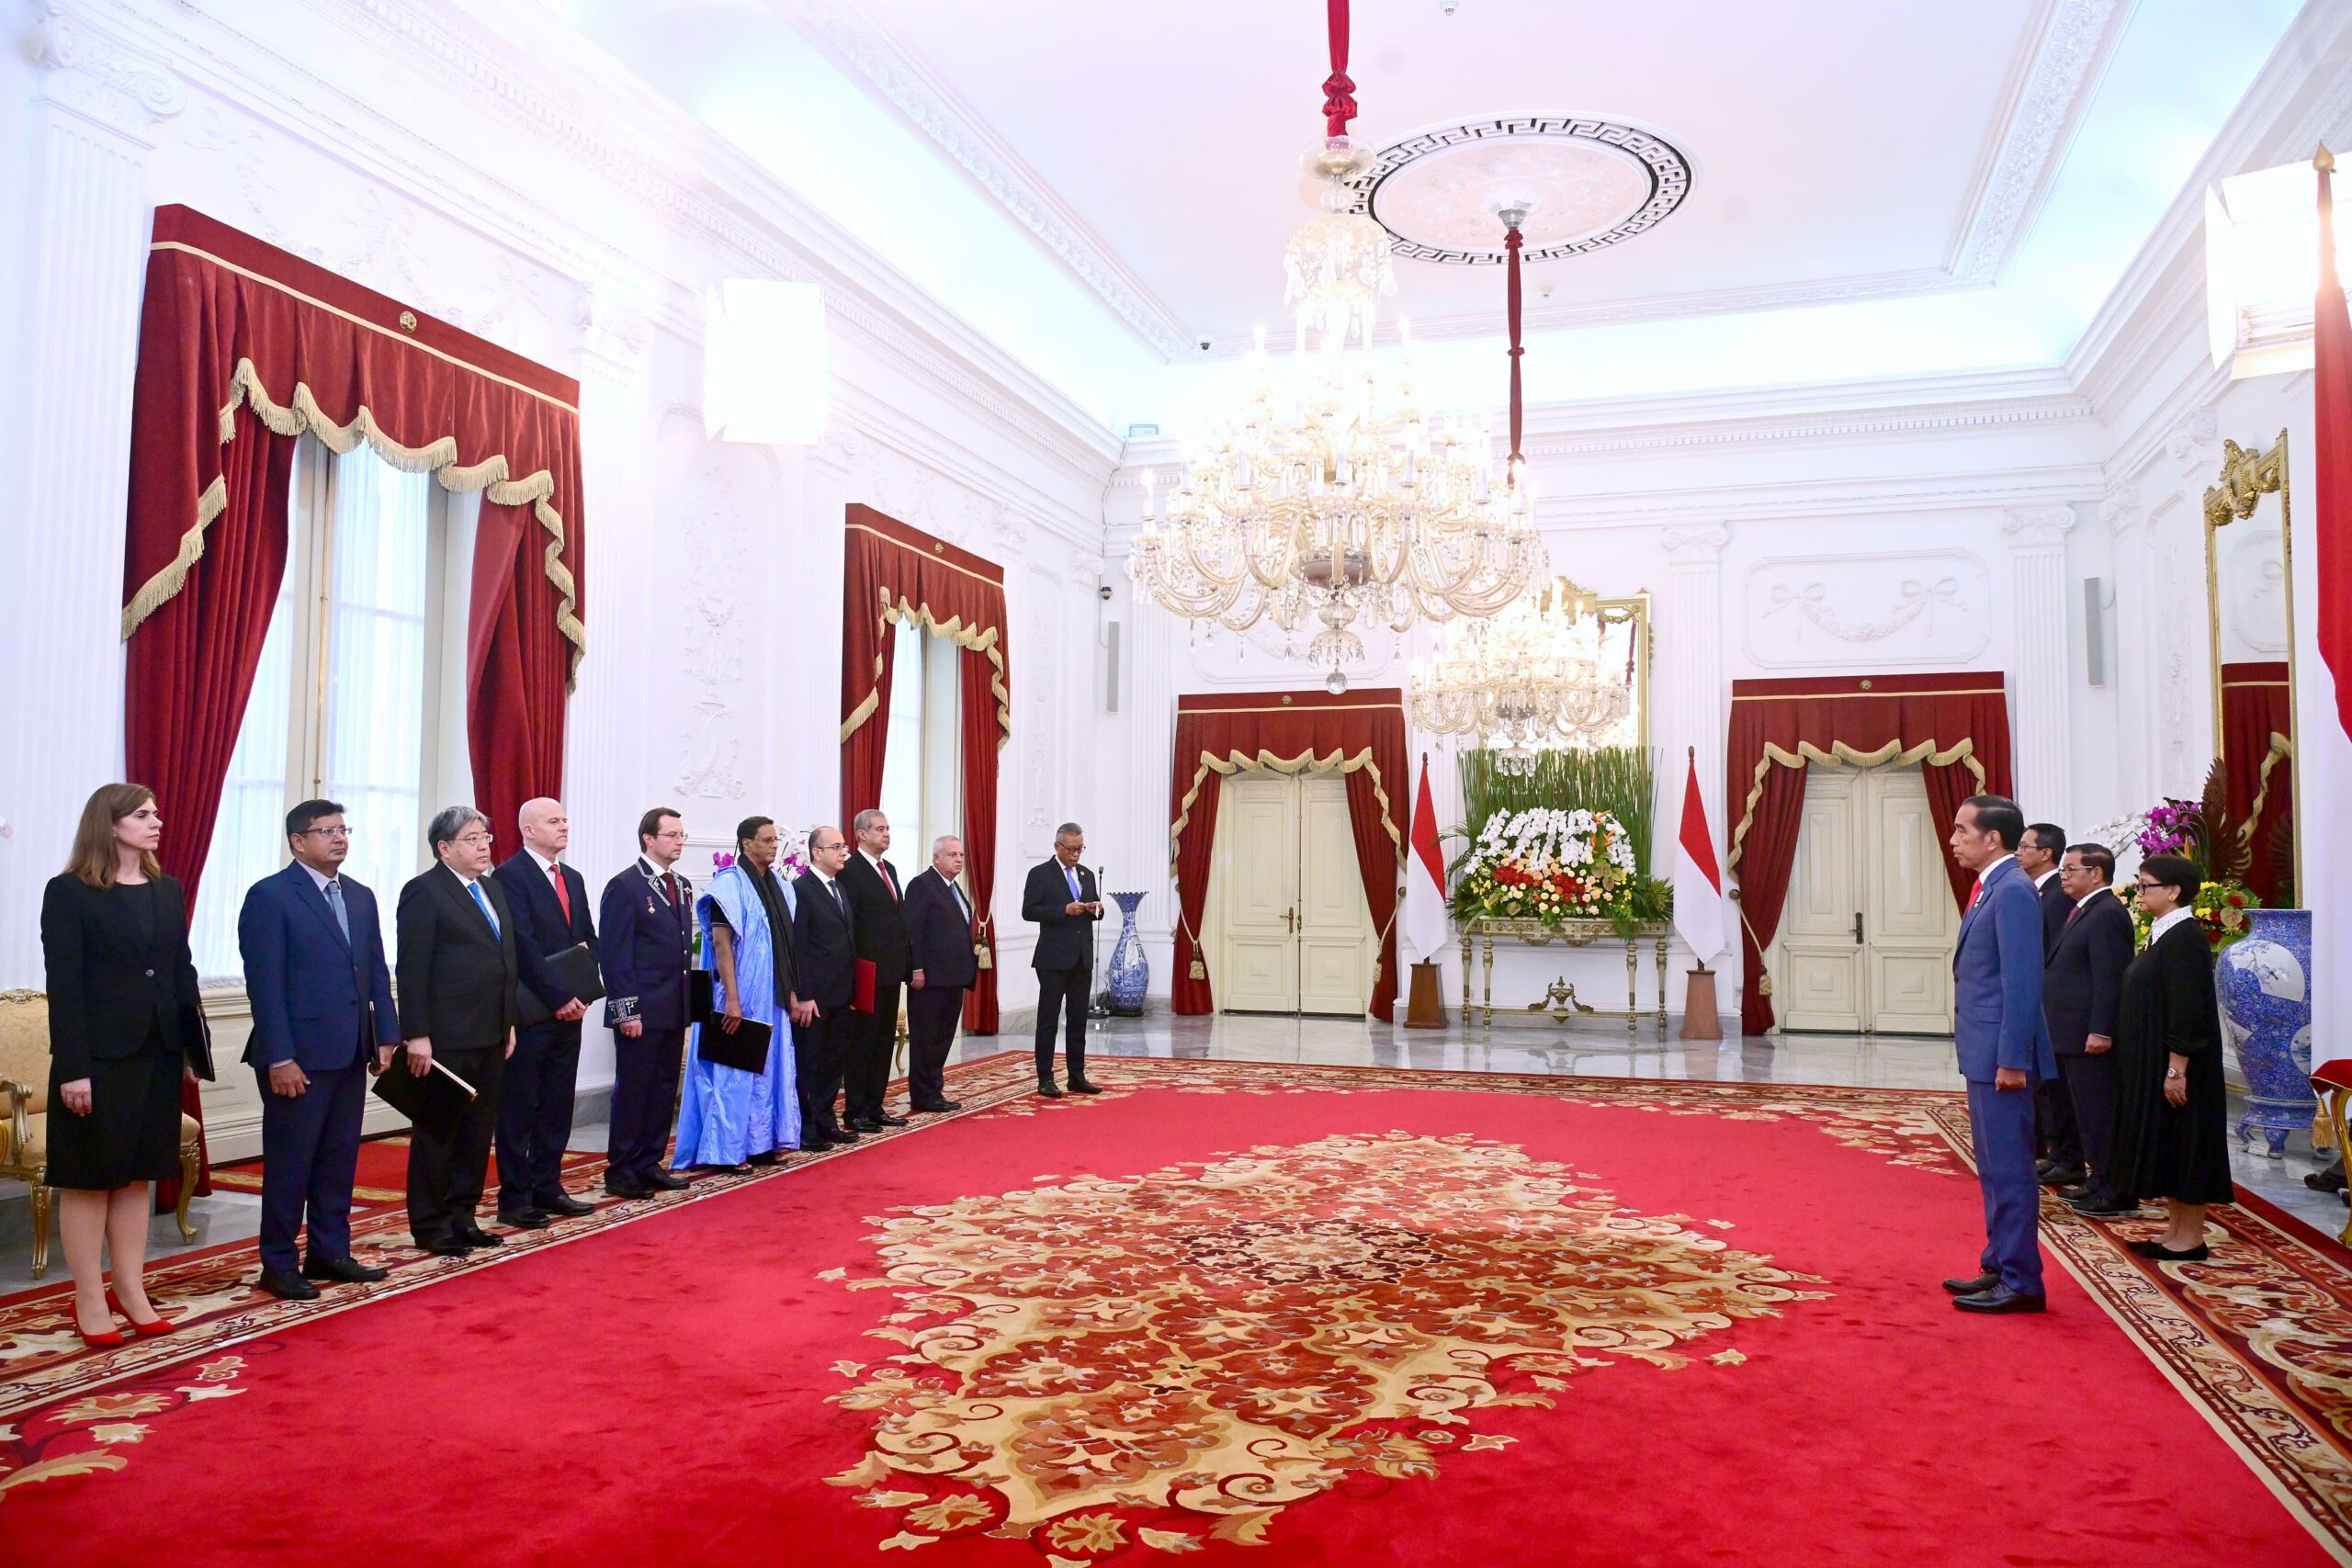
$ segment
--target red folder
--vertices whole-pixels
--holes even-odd
[[[874,962],[861,958],[854,961],[854,987],[851,1007],[854,1011],[868,1014],[875,1012],[878,967]]]

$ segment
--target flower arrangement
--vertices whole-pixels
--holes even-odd
[[[2120,851],[2128,841],[2144,859],[2162,854],[2186,857],[2199,867],[2205,880],[2191,907],[2211,951],[2218,953],[2247,932],[2247,910],[2262,907],[2262,899],[2243,883],[2252,854],[2247,829],[2229,810],[2220,760],[2211,765],[2201,800],[2163,797],[2155,807],[2093,830],[2093,836]],[[2144,948],[2154,920],[2132,897],[2132,915],[2139,946]],[[2103,830],[2117,829],[2111,838]]]
[[[2238,883],[2227,881],[2204,882],[2191,907],[2211,951],[2217,954],[2248,933],[2247,911],[2263,907],[2258,896]],[[2137,947],[2145,949],[2154,919],[2134,899],[2132,904]]]
[[[1611,919],[1623,925],[1643,915],[1637,908],[1640,881],[1631,838],[1610,811],[1531,807],[1493,813],[1454,870],[1452,911],[1460,919],[1491,917],[1536,919],[1551,923],[1577,919]]]
[[[808,832],[803,829],[783,828],[779,825],[779,852],[773,869],[781,879],[789,882],[809,868],[808,854]],[[714,871],[722,871],[736,865],[739,857],[729,851],[714,853],[712,860]]]

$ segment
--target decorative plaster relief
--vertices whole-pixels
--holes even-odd
[[[2287,621],[2286,574],[2282,533],[2276,525],[2261,527],[2233,541],[2222,553],[2222,580],[2230,588],[2223,623],[2230,639],[2262,658],[2282,660],[2287,657],[2286,625]],[[2239,532],[2235,524],[2222,537]],[[2233,652],[2225,646],[2225,657]]]
[[[61,0],[42,0],[33,39],[33,58],[45,72],[41,91],[51,102],[138,141],[158,121],[178,115],[188,102],[186,88],[164,57],[151,54],[94,28]]]
[[[677,738],[680,768],[673,784],[683,795],[713,800],[740,800],[747,788],[738,771],[741,745],[741,726],[733,703],[753,656],[749,624],[762,583],[744,568],[754,558],[752,519],[762,496],[773,500],[782,478],[774,454],[764,447],[711,443],[705,436],[701,412],[675,403],[664,410],[660,444],[658,493],[669,499],[672,522],[660,536],[675,539],[684,571],[677,599],[681,608],[675,634],[689,706]]]
[[[1981,558],[1963,551],[1769,558],[1757,563],[1747,574],[1743,593],[1743,627],[1747,656],[1762,667],[1963,663],[1982,653],[1991,639],[1989,572]]]

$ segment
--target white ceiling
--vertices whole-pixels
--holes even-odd
[[[1679,146],[1696,168],[1690,197],[1666,221],[1608,250],[1531,268],[1529,395],[1534,402],[2055,363],[2069,350],[2296,16],[2299,0],[2229,0],[2230,27],[2215,26],[2219,0],[1356,0],[1351,70],[1358,84],[1357,141],[1374,149],[1427,128],[1491,114],[1567,111],[1645,126]],[[751,154],[921,287],[1114,426],[1216,401],[1253,324],[1280,325],[1283,243],[1314,209],[1296,159],[1321,136],[1323,6],[1290,0],[541,0],[537,2]],[[1490,404],[1503,289],[1495,270],[1399,260],[1399,311],[1431,343],[1421,371],[1451,401]]]

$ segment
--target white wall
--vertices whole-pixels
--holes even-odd
[[[0,620],[9,735],[48,737],[0,759],[0,986],[41,983],[35,914],[85,795],[120,769],[122,660],[117,616],[130,362],[149,210],[183,202],[582,380],[588,649],[569,715],[567,770],[575,863],[596,888],[635,852],[634,821],[652,803],[681,807],[695,839],[685,868],[697,874],[752,811],[802,825],[837,814],[842,508],[861,501],[1006,567],[1015,714],[999,816],[1000,987],[1008,1010],[1035,1000],[1018,903],[1022,873],[1098,782],[1089,728],[1102,492],[1117,443],[694,122],[551,30],[540,50],[519,7],[493,38],[456,4],[381,6],[366,0],[73,0],[53,7],[41,68],[0,56],[0,246],[34,248],[8,275],[51,279],[44,295],[0,289],[0,336],[51,370],[0,382],[0,437],[12,475],[0,541]],[[700,300],[725,276],[810,278],[827,291],[834,404],[826,441],[811,451],[714,445],[702,438]],[[221,998],[224,1074],[207,1100],[216,1154],[252,1148],[258,1115],[231,998]],[[582,1087],[609,1080],[609,1041],[592,1027]]]

